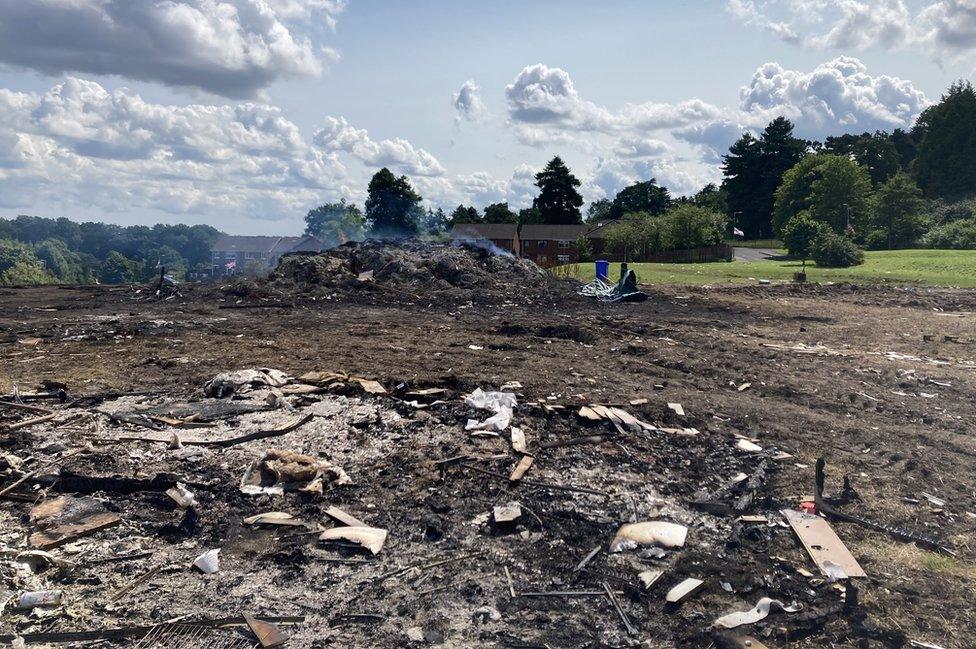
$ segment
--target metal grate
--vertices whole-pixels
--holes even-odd
[[[251,638],[245,638],[238,632],[222,629],[216,629],[204,626],[191,624],[163,624],[154,627],[134,646],[141,649],[254,649],[261,646]]]

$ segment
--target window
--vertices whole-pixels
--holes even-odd
[[[558,263],[565,264],[570,262],[570,255],[558,255],[557,258]]]
[[[542,264],[546,263],[548,260],[547,256],[543,255],[539,255],[537,258],[537,263]]]
[[[562,240],[561,239],[558,243],[558,247],[561,249],[569,249],[570,247],[570,241]]]
[[[538,247],[541,248],[545,248],[548,242],[545,240],[541,240],[539,241],[538,242]]]

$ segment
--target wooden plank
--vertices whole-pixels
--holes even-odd
[[[515,482],[521,480],[524,475],[531,466],[534,461],[534,457],[530,455],[524,455],[514,469],[509,478],[510,481]]]
[[[866,577],[866,574],[853,556],[825,519],[815,515],[806,514],[790,509],[783,509],[783,514],[811,557],[823,574],[829,576],[826,566],[829,563],[839,565],[848,577]]]
[[[369,525],[362,521],[338,508],[333,506],[328,508],[325,513],[330,517],[346,526],[355,527],[369,527]]]

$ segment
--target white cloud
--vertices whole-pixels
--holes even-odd
[[[507,87],[505,92],[509,108],[509,121],[515,128],[516,135],[523,143],[532,144],[572,139],[579,131],[604,133],[643,132],[680,126],[719,115],[719,109],[696,98],[677,104],[658,103],[626,104],[614,111],[582,98],[569,74],[560,68],[551,68],[541,63],[525,67]]]
[[[488,111],[481,97],[480,89],[473,80],[467,80],[453,96],[453,105],[457,114],[455,119],[458,121],[463,120],[471,122],[475,122],[480,121],[488,116]]]
[[[796,123],[799,134],[804,137],[819,138],[844,132],[858,132],[910,127],[917,115],[929,104],[924,94],[909,81],[885,75],[875,76],[868,74],[866,66],[856,58],[842,56],[820,65],[809,73],[787,69],[776,63],[766,63],[757,70],[749,84],[739,91],[744,122],[759,125],[778,115],[784,115]]]
[[[752,0],[727,0],[726,7],[730,13],[746,24],[766,29],[785,41],[811,48],[828,48],[845,50],[878,48],[888,50],[911,48],[920,49],[936,60],[962,60],[972,63],[976,57],[976,0],[930,0],[910,5],[903,0],[770,0],[758,5]],[[788,20],[777,21],[780,16]]]
[[[409,142],[403,138],[386,139],[378,141],[373,140],[365,129],[357,129],[350,125],[344,117],[330,117],[325,117],[325,126],[314,134],[313,140],[316,145],[328,151],[344,151],[359,159],[368,165],[376,167],[393,167],[405,173],[422,176],[439,176],[445,173],[444,168],[435,157],[423,149],[416,148]]]
[[[278,79],[317,76],[333,53],[327,48],[317,50],[309,39],[298,34],[290,21],[311,21],[318,18],[327,26],[334,25],[335,17],[345,5],[339,0],[170,0],[154,2],[147,0],[11,0],[0,2],[0,62],[49,74],[69,72],[116,75],[178,87],[198,88],[220,95],[237,98],[252,97]]]
[[[620,140],[615,149],[616,155],[623,158],[635,158],[653,156],[659,156],[670,152],[672,147],[659,139],[639,137],[627,137]]]
[[[339,194],[345,170],[335,154],[323,152],[309,145],[290,121],[276,107],[258,104],[173,106],[149,103],[124,88],[110,92],[96,82],[70,78],[43,94],[0,91],[0,193],[7,208],[40,204],[67,205],[74,209],[93,209],[99,212],[151,210],[183,215],[230,215],[272,219],[303,212],[316,201]]]

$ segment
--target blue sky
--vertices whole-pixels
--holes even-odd
[[[581,179],[586,200],[609,196],[630,182],[655,177],[678,195],[720,179],[719,157],[743,130],[757,130],[779,113],[790,117],[804,137],[911,126],[913,119],[955,79],[970,77],[976,45],[976,0],[863,1],[853,0],[714,0],[692,3],[659,1],[401,2],[374,0],[24,0],[0,4],[0,215],[32,214],[129,223],[177,222],[208,223],[231,233],[297,233],[308,208],[340,198],[361,202],[368,177],[382,165],[408,175],[432,207],[507,201],[519,208],[532,200],[532,175],[553,153],[562,155]]]

